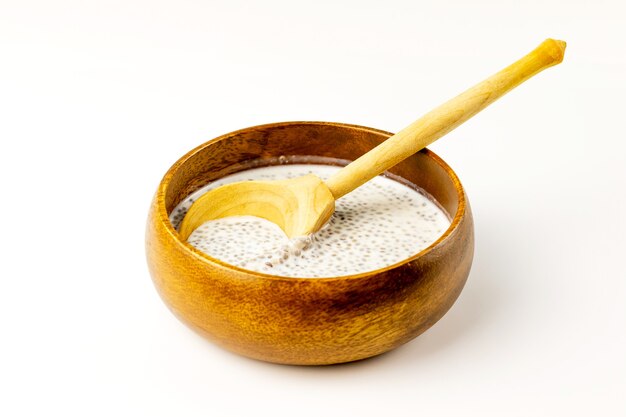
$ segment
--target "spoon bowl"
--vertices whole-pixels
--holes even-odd
[[[230,216],[245,215],[252,215],[265,218],[279,226],[289,238],[306,235],[313,231],[318,230],[326,223],[333,213],[335,208],[335,199],[331,192],[322,180],[313,174],[301,177],[287,180],[269,181],[248,181],[233,183],[221,186],[209,192],[207,197],[202,196],[199,204],[194,203],[194,208],[187,213],[179,231],[183,239],[187,239],[192,232],[206,221]]]

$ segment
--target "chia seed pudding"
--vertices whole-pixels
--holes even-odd
[[[395,264],[416,254],[430,245],[440,237],[451,224],[447,215],[432,198],[423,191],[385,176],[379,176],[336,201],[335,213],[324,227],[313,235],[289,240],[278,226],[264,219],[250,216],[229,217],[206,222],[195,230],[188,238],[188,243],[209,255],[229,264],[253,271],[278,276],[315,278],[345,276],[367,272]],[[197,198],[208,191],[228,183],[250,180],[275,180],[292,178],[312,173],[325,180],[342,167],[312,164],[291,164],[250,169],[227,176],[209,184],[184,199],[172,212],[169,219],[177,229],[188,209]]]

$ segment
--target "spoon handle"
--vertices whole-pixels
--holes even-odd
[[[336,200],[407,158],[451,131],[469,119],[503,95],[539,72],[562,61],[566,45],[564,41],[547,39],[534,50],[519,60],[428,113],[330,177],[326,183]]]

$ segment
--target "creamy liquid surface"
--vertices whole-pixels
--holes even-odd
[[[386,177],[379,176],[336,201],[336,210],[329,222],[318,232],[308,237],[289,240],[278,226],[264,219],[248,216],[230,217],[207,222],[194,231],[188,239],[189,243],[210,256],[239,267],[267,274],[292,277],[332,277],[350,275],[371,271],[395,264],[416,254],[438,239],[450,225],[448,217],[441,208],[424,194],[406,185]],[[325,180],[341,168],[328,165],[294,164],[250,169],[223,178],[209,184],[186,198],[173,211],[170,217],[172,223],[177,229],[189,207],[202,194],[223,184],[248,180],[272,180],[292,178],[312,173]]]

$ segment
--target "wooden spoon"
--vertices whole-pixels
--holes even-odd
[[[190,207],[181,224],[180,233],[185,241],[197,227],[207,221],[230,216],[250,215],[264,218],[278,225],[290,238],[309,234],[318,230],[328,221],[335,208],[335,201],[433,142],[463,123],[503,95],[539,72],[562,61],[566,45],[564,41],[548,39],[527,55],[499,72],[431,111],[336,173],[325,182],[313,174],[293,179],[273,181],[247,181],[228,184],[210,191],[203,195]]]

